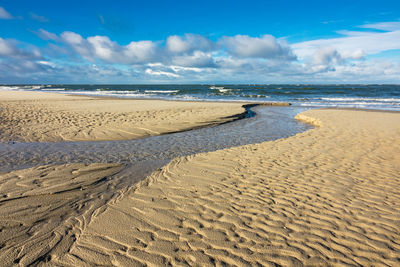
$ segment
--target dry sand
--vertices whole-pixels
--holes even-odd
[[[241,114],[245,111],[241,103],[224,103],[171,101],[153,100],[112,99],[76,96],[52,93],[17,91],[0,91],[0,141],[5,142],[9,141],[42,142],[71,141],[127,140],[179,131],[187,130],[198,127],[217,124],[233,120],[235,115]]]
[[[286,139],[245,146],[176,159],[129,191],[120,201],[110,205],[83,230],[68,253],[51,257],[54,263],[72,265],[160,266],[170,264],[180,266],[190,265],[195,266],[229,265],[242,266],[258,265],[285,266],[301,265],[392,266],[400,265],[400,113],[390,113],[341,110],[313,110],[301,114],[298,118],[321,126]]]

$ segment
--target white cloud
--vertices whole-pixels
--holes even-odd
[[[41,38],[51,42],[39,52],[36,47],[13,40],[0,38],[0,70],[5,73],[24,72],[35,77],[44,77],[48,75],[54,77],[65,77],[64,81],[87,82],[159,82],[172,80],[186,82],[211,82],[215,81],[236,82],[336,82],[400,81],[400,64],[396,58],[372,59],[368,56],[386,51],[400,48],[400,30],[396,21],[359,26],[366,29],[373,29],[382,31],[339,31],[340,37],[303,42],[290,45],[284,40],[268,35],[252,37],[246,35],[224,36],[215,42],[197,34],[174,35],[160,41],[136,41],[122,45],[106,36],[94,36],[84,37],[77,33],[66,31],[59,35],[40,29],[35,33]],[[1,80],[8,79],[3,74]],[[18,79],[23,76],[15,74]]]
[[[66,31],[61,34],[61,38],[67,42],[68,44],[73,45],[78,45],[83,43],[83,37],[80,35],[73,32]]]
[[[312,56],[319,49],[327,47],[333,47],[345,58],[355,59],[360,58],[366,55],[378,54],[384,51],[400,49],[400,30],[394,30],[396,31],[384,32],[358,32],[340,31],[343,37],[316,40],[296,43],[291,46],[295,54],[301,59],[305,59]]]
[[[13,19],[13,16],[2,7],[0,5],[0,19]]]
[[[397,21],[393,22],[384,22],[369,24],[367,24],[359,26],[360,28],[373,29],[381,30],[386,31],[391,31],[400,30],[400,21]]]
[[[59,37],[55,34],[47,31],[43,29],[39,29],[36,33],[41,39],[45,40],[49,40],[58,41],[59,39]]]
[[[11,55],[15,53],[15,46],[12,41],[8,41],[2,38],[0,38],[0,56],[6,56]]]
[[[145,73],[151,75],[160,76],[164,76],[172,78],[178,78],[179,76],[179,75],[174,73],[163,71],[156,71],[149,68],[145,70]]]
[[[276,38],[271,35],[264,35],[259,38],[255,37],[251,37],[247,35],[237,35],[232,37],[223,37],[220,42],[222,46],[226,48],[230,54],[238,57],[247,58],[259,58],[274,59],[278,58],[283,59],[295,59],[289,47],[285,42],[277,40]]]
[[[148,63],[152,61],[156,53],[157,47],[155,43],[151,41],[146,41],[132,42],[125,46],[122,46],[117,43],[112,41],[106,36],[93,36],[86,39],[80,35],[72,32],[63,32],[61,35],[62,40],[72,48],[76,52],[86,60],[93,62],[99,59],[109,63],[130,64]]]
[[[88,44],[93,48],[93,52],[95,56],[103,60],[111,62],[115,58],[115,54],[116,54],[119,47],[117,43],[111,41],[108,37],[102,36],[95,36],[93,37],[88,37],[87,40]]]
[[[89,61],[93,61],[93,54],[91,50],[90,49],[88,42],[80,35],[73,32],[65,31],[67,32],[63,32],[60,36],[62,41],[69,45],[73,50],[85,59]]]
[[[181,66],[192,67],[215,67],[214,59],[212,57],[210,53],[206,53],[201,51],[194,51],[193,55],[188,55],[176,56],[172,58],[172,64]]]
[[[157,44],[151,41],[140,41],[138,42],[132,42],[126,46],[125,45],[124,54],[125,56],[132,59],[133,63],[144,63],[146,62],[155,60],[158,49]]]
[[[212,41],[200,35],[194,34],[185,34],[184,37],[179,36],[175,35],[168,37],[166,43],[167,50],[172,53],[176,53],[180,54],[185,53],[190,53],[196,51],[208,51],[212,50],[215,46]]]
[[[49,22],[49,19],[43,16],[38,15],[32,12],[30,14],[31,19],[41,22]]]
[[[53,63],[48,61],[38,61],[37,63],[44,65],[49,66],[53,68],[57,67],[55,66],[57,65]]]
[[[36,59],[41,58],[41,54],[39,50],[35,47],[33,46],[28,47],[30,48],[22,49],[18,47],[19,42],[15,40],[9,39],[4,39],[0,37],[0,57],[22,58]]]
[[[322,48],[316,51],[316,52],[313,56],[313,64],[318,65],[326,65],[333,64],[342,63],[343,60],[341,56],[337,51],[337,50],[331,47],[325,47],[327,48]]]

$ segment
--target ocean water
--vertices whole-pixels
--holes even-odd
[[[130,98],[144,98],[178,100],[195,101],[229,101],[252,102],[290,102],[293,106],[308,107],[336,107],[393,110],[400,110],[400,85],[377,84],[365,85],[346,84],[330,85],[279,84],[271,85],[248,85],[243,84],[235,85],[175,85],[171,84],[165,85],[109,85],[103,84],[99,85],[79,84],[74,85],[60,84],[52,85],[0,85],[0,90],[22,90],[66,93],[73,94]]]

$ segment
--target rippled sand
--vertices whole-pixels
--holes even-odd
[[[129,191],[120,201],[109,205],[103,213],[93,219],[77,238],[68,253],[52,256],[53,263],[75,265],[111,265],[124,266],[147,265],[151,266],[174,265],[218,266],[227,265],[245,266],[256,265],[315,265],[396,266],[400,264],[400,113],[390,113],[341,110],[313,110],[301,114],[298,118],[321,126],[286,139],[245,146],[176,159]]]
[[[100,212],[102,207],[113,197],[119,193],[115,188],[118,181],[109,179],[124,167],[119,164],[93,164],[89,165],[79,164],[66,164],[54,166],[42,166],[13,172],[0,175],[0,261],[2,266],[9,266],[16,264],[24,266],[50,260],[53,255],[61,255],[67,251],[90,219]]]
[[[0,142],[13,141],[37,142],[78,141],[121,140],[128,140],[190,129],[203,126],[217,124],[233,120],[235,115],[241,114],[245,111],[241,103],[223,103],[150,100],[112,99],[71,96],[61,94],[37,92],[17,91],[0,91]]]

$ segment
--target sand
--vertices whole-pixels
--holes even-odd
[[[297,118],[319,125],[319,127],[286,139],[234,148],[175,159],[159,171],[154,173],[124,195],[120,201],[108,205],[103,213],[93,218],[74,243],[69,252],[52,258],[54,263],[70,265],[160,266],[170,264],[177,266],[218,266],[229,265],[240,266],[275,265],[290,266],[300,265],[315,266],[399,266],[400,259],[400,113],[390,113],[341,110],[312,110],[302,114]]]
[[[242,114],[245,110],[240,103],[196,102],[148,100],[119,99],[86,97],[52,93],[20,91],[0,91],[0,142],[18,141],[31,142],[86,141],[117,140],[128,140],[163,134],[223,123],[236,119],[236,115]]]
[[[101,208],[113,197],[118,194],[118,190],[109,190],[115,187],[116,180],[108,179],[122,170],[123,166],[118,164],[93,164],[89,165],[79,164],[67,164],[55,166],[43,166],[22,170],[0,175],[0,261],[2,266],[10,266],[18,263],[23,266],[31,264],[36,264],[41,261],[51,260],[51,254],[60,255],[69,249],[81,231],[94,215],[101,212]]]
[[[400,262],[400,113],[374,112],[347,110],[326,109],[308,111],[298,115],[298,119],[319,126],[313,129],[289,138],[178,158],[127,190],[127,180],[135,175],[121,165],[109,163],[42,166],[0,174],[0,261],[4,266],[37,264],[67,266],[161,266],[165,265],[184,266],[255,266],[259,265],[356,266],[398,266]],[[47,114],[51,111],[60,114],[86,117],[96,113],[90,103],[103,103],[109,114],[117,114],[121,109],[108,100],[86,99],[57,95],[58,100],[5,100],[1,102],[2,114],[9,107],[23,106],[20,116],[32,116],[25,111]],[[143,103],[142,116],[174,114],[170,103],[146,115],[147,104]],[[82,108],[87,105],[89,111],[81,110],[75,101],[83,101]],[[19,127],[29,130],[23,121]]]

